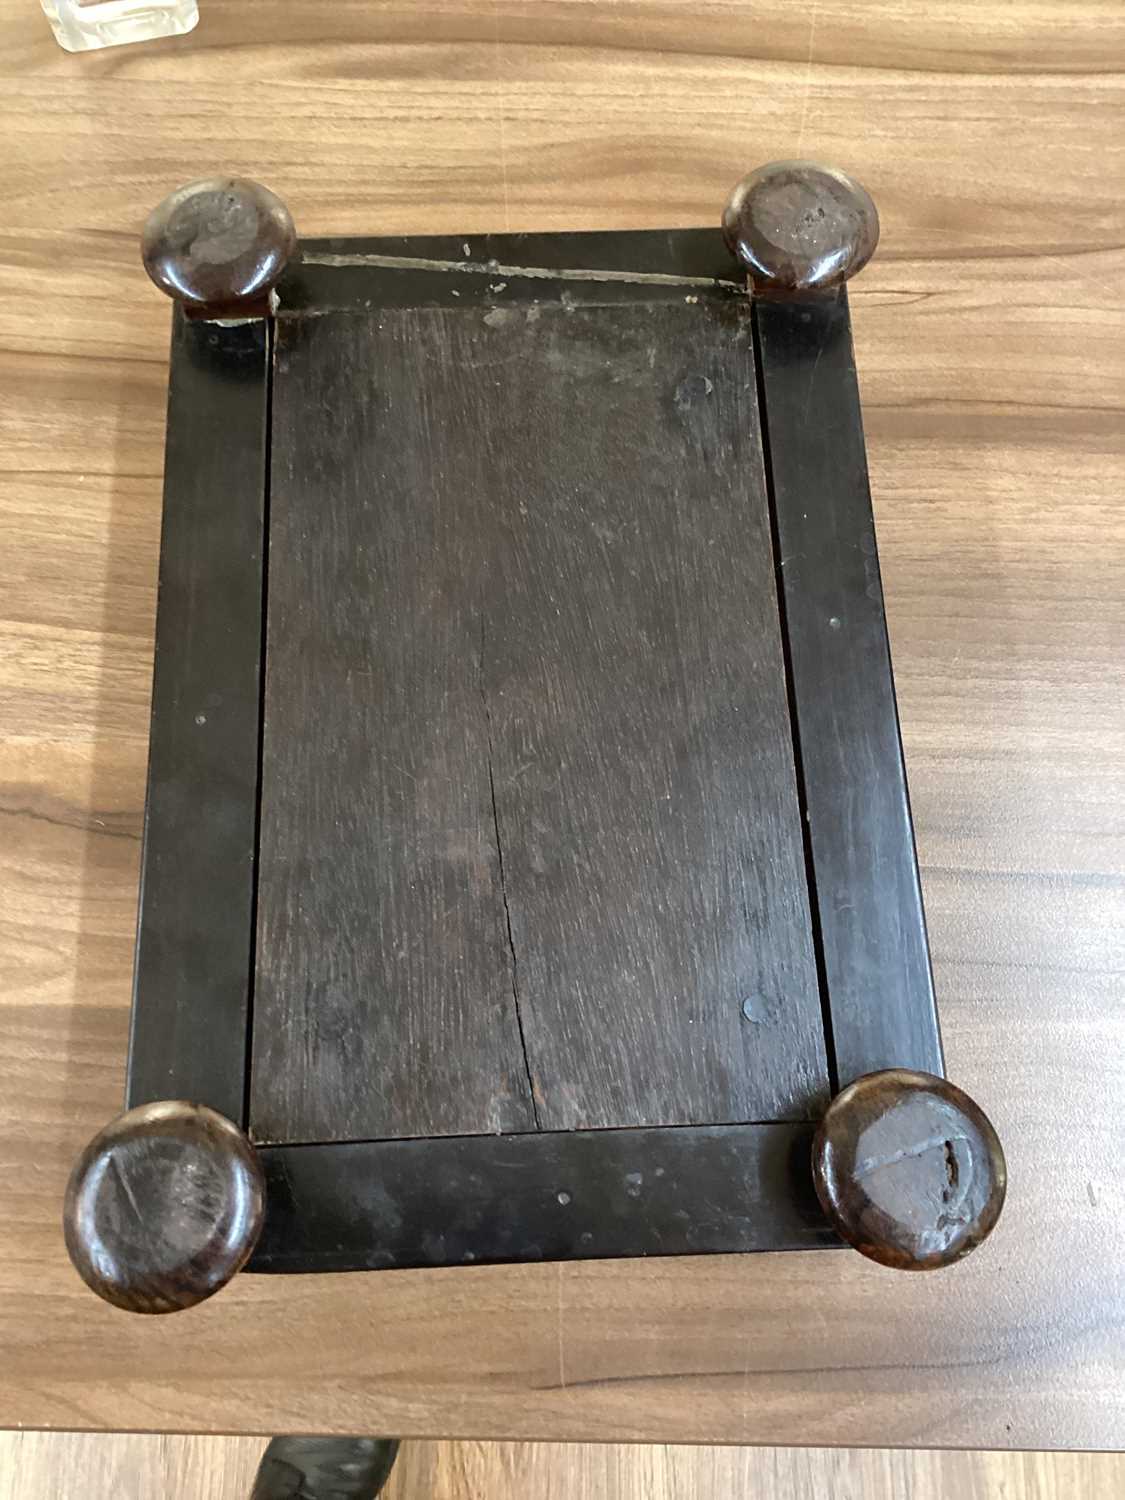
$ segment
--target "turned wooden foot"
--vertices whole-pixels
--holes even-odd
[[[895,1069],[864,1075],[842,1091],[831,1103],[813,1145],[813,1172],[818,1198],[838,1233],[865,1256],[896,1269],[924,1270],[947,1266],[970,1252],[988,1236],[999,1218],[1006,1190],[1006,1162],[994,1127],[972,1099],[946,1080],[926,1073]]]
[[[756,291],[772,295],[808,293],[827,289],[845,282],[865,266],[878,244],[879,224],[876,206],[864,187],[841,171],[805,161],[779,161],[756,169],[735,186],[723,213],[722,226],[730,251],[742,262]]]
[[[297,251],[297,238],[293,221],[284,203],[266,187],[247,179],[218,177],[193,182],[169,195],[149,216],[142,233],[142,259],[152,282],[187,310],[211,316],[258,316],[268,312],[268,295]]]
[[[395,1461],[399,1445],[397,1440],[329,1437],[278,1437],[270,1442],[257,1473],[251,1500],[370,1500],[382,1491]]]
[[[252,1253],[264,1218],[264,1180],[255,1151],[239,1128],[210,1108],[181,1101],[147,1104],[121,1115],[93,1139],[76,1164],[65,1195],[64,1224],[67,1249],[79,1274],[100,1297],[118,1307],[138,1313],[164,1313],[187,1308],[213,1295],[238,1272]]]

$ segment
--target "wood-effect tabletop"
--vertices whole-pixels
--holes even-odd
[[[814,1495],[827,1500],[946,1500],[1102,1500],[1119,1495],[1125,1476],[1125,1456],[1120,1454],[748,1448],[650,1445],[415,1441],[402,1446],[384,1494],[385,1500],[540,1500],[805,1500]],[[261,1438],[28,1432],[0,1434],[0,1500],[224,1500],[247,1500],[266,1444]]]
[[[1125,1114],[1125,696],[1123,678],[1125,286],[1125,11],[1113,0],[910,5],[905,0],[730,3],[202,0],[199,30],[177,41],[77,57],[61,53],[31,0],[0,0],[0,1349],[0,1426],[876,1445],[1116,1447],[1125,1439],[1125,1201],[1119,1165]],[[134,1319],[94,1300],[66,1262],[59,1219],[67,1172],[86,1139],[118,1109],[124,1073],[148,724],[169,311],[141,273],[136,239],[147,211],[174,185],[213,172],[243,172],[276,189],[306,235],[657,226],[714,223],[732,182],[757,163],[791,155],[834,162],[867,184],[882,215],[882,247],[850,289],[881,560],[949,1074],[992,1116],[1009,1153],[1009,1203],[992,1239],[964,1263],[932,1276],[897,1276],[850,1254],[818,1253],[292,1278],[243,1276],[212,1303],[171,1319]]]

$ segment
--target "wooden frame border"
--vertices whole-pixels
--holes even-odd
[[[244,1119],[258,807],[264,517],[267,479],[270,325],[262,320],[225,323],[189,319],[177,307],[173,321],[149,762],[127,1088],[127,1107],[173,1097],[204,1102],[236,1122]]]
[[[823,1248],[841,1245],[817,1204],[809,1166],[813,1127],[791,1123],[737,1126],[646,1128],[261,1148],[269,1208],[261,1240],[246,1270],[268,1272],[343,1271],[469,1264]]]
[[[830,1050],[837,1089],[866,1073],[898,1066],[939,1075],[944,1071],[885,617],[846,289],[785,300],[755,299],[754,318],[763,432],[798,779],[806,818],[807,862]]]
[[[271,322],[191,320],[176,312],[173,335],[151,750],[127,1102],[184,1096],[210,1105],[245,1126],[252,985],[268,493]],[[785,301],[755,301],[753,314],[780,610],[829,1058],[835,1085],[891,1064],[940,1072],[942,1065],[875,546],[846,297],[842,290]],[[269,1183],[268,1225],[250,1269],[303,1271],[504,1260],[806,1248],[837,1243],[812,1198],[807,1126],[766,1124],[270,1147],[261,1152]],[[615,301],[700,284],[712,295],[746,297],[718,231],[675,231],[309,242],[280,289],[285,309],[386,305],[485,298],[497,277],[571,286],[576,300]]]

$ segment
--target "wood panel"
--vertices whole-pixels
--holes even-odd
[[[820,1004],[812,946],[762,468],[750,326],[726,301],[670,288],[627,306],[574,307],[598,286],[573,280],[489,305],[281,319],[276,391],[252,1127],[263,1141],[319,1141],[450,1134],[809,1119],[828,1092]]]
[[[321,0],[206,0],[200,30],[176,44],[83,58],[63,55],[35,5],[0,0],[3,229],[0,241],[0,1014],[0,1346],[0,1422],[67,1427],[383,1431],[594,1439],[1024,1447],[1119,1446],[1125,1421],[1120,1123],[1124,1113],[1125,684],[1122,680],[1125,315],[1120,156],[1122,9],[1116,3],[881,5],[571,5],[322,6]],[[1011,1196],[994,1238],[948,1274],[897,1279],[844,1253],[302,1278],[248,1277],[183,1319],[131,1320],[91,1299],[63,1258],[58,1209],[74,1153],[119,1105],[124,1073],[151,671],[169,315],[139,274],[134,240],[147,209],[173,184],[219,166],[254,172],[287,196],[306,234],[714,222],[728,184],[751,163],[793,153],[835,159],[871,187],[883,217],[883,247],[850,292],[882,568],[948,1069],[992,1114],[1009,1153]]]
[[[543,1127],[560,1130],[810,1118],[828,1087],[775,592],[749,318],[682,292],[675,300],[626,309],[546,309],[530,324],[518,313],[500,331],[499,422],[475,456],[479,485],[503,478],[511,500],[496,531],[483,664],[508,905],[530,1057]]]
[[[530,1494],[546,1500],[810,1500],[814,1496],[832,1500],[861,1495],[867,1500],[1105,1500],[1125,1492],[1125,1457],[1093,1454],[760,1449],[555,1444],[439,1443],[420,1441],[403,1445],[384,1494],[387,1500],[523,1500]],[[257,1438],[215,1438],[63,1433],[0,1433],[0,1500],[194,1500],[247,1500],[265,1443]]]
[[[257,1140],[307,1141],[469,1134],[535,1129],[535,1116],[522,1045],[495,830],[487,721],[480,683],[481,495],[461,482],[463,426],[443,418],[458,395],[457,358],[432,318],[387,314],[377,335],[366,319],[344,316],[280,321],[275,380],[256,977],[250,1119]]]

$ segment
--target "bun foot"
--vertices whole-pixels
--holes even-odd
[[[172,193],[150,214],[142,233],[142,258],[149,276],[159,288],[190,311],[215,316],[230,315],[259,316],[268,310],[268,295],[297,251],[297,236],[291,216],[283,202],[267,188],[248,179],[219,177],[196,181]]]
[[[965,1256],[985,1239],[998,1221],[1005,1195],[1007,1166],[993,1125],[970,1097],[942,1078],[901,1068],[864,1075],[842,1091],[832,1102],[813,1141],[813,1173],[816,1190],[825,1213],[841,1237],[870,1259],[901,1270],[926,1270],[946,1266]]]
[[[238,1127],[208,1107],[184,1102],[160,1102],[139,1107],[120,1116],[93,1139],[76,1164],[65,1195],[64,1226],[67,1249],[78,1272],[94,1292],[112,1305],[133,1312],[153,1314],[181,1310],[205,1300],[223,1287],[244,1266],[258,1239],[264,1216],[265,1184],[255,1151]]]
[[[756,291],[772,295],[810,293],[838,286],[862,269],[877,248],[880,221],[873,201],[864,187],[841,171],[806,161],[782,161],[766,165],[749,174],[734,189],[724,211],[722,225],[729,248],[745,268]]]

